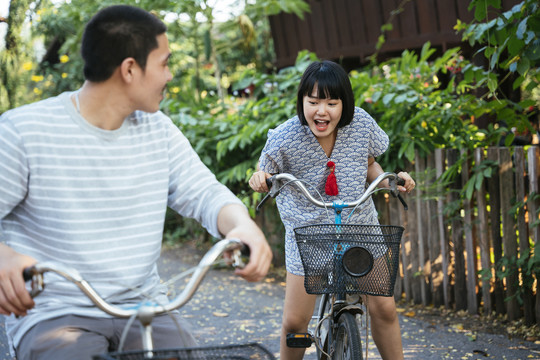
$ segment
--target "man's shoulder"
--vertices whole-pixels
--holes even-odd
[[[45,99],[32,103],[23,105],[9,110],[4,113],[0,117],[0,119],[11,119],[15,120],[19,122],[26,120],[31,120],[53,113],[57,113],[61,112],[64,107],[61,99],[64,94],[59,95]]]

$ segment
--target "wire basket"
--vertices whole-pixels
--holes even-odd
[[[146,360],[150,359],[155,360],[212,360],[216,359],[231,360],[275,360],[275,357],[269,351],[259,344],[255,343],[249,343],[249,344],[202,347],[179,349],[172,349],[154,350],[150,353],[141,350],[131,351],[94,356],[92,360]]]
[[[314,294],[365,294],[379,296],[393,296],[395,282],[399,265],[399,253],[401,238],[404,228],[400,226],[380,225],[321,224],[320,224],[294,228],[295,235],[304,269],[305,277],[304,283],[307,293]]]

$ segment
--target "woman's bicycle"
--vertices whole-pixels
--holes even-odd
[[[39,263],[25,270],[23,275],[26,281],[32,280],[31,293],[33,297],[45,290],[46,284],[43,277],[46,272],[53,272],[72,282],[101,310],[114,317],[138,320],[141,327],[143,349],[139,350],[121,351],[122,345],[117,353],[99,354],[93,357],[94,360],[128,360],[148,359],[189,360],[204,360],[225,359],[232,360],[249,359],[272,360],[276,358],[269,351],[258,343],[218,346],[210,346],[175,349],[154,349],[153,345],[151,324],[154,316],[170,312],[182,307],[192,298],[208,271],[224,253],[231,253],[232,266],[239,267],[243,266],[242,249],[247,248],[237,239],[226,239],[218,242],[204,255],[197,265],[184,273],[193,273],[180,294],[166,304],[157,303],[146,299],[137,306],[124,307],[112,304],[100,296],[78,271],[54,262],[47,262]]]
[[[318,359],[338,359],[359,360],[363,359],[360,331],[356,316],[364,313],[361,296],[350,296],[356,294],[392,297],[399,266],[399,253],[401,238],[404,228],[400,226],[342,224],[342,209],[353,208],[353,212],[376,192],[382,190],[388,190],[393,196],[398,198],[407,210],[407,205],[400,195],[397,186],[405,183],[396,174],[387,172],[380,175],[368,186],[361,198],[348,204],[341,201],[326,202],[316,199],[308,190],[302,181],[290,174],[282,173],[273,176],[267,180],[269,191],[257,207],[258,211],[267,199],[278,196],[284,186],[293,185],[313,204],[319,207],[334,210],[334,223],[303,226],[294,229],[296,239],[304,269],[304,285],[307,293],[321,295],[317,314],[314,334],[306,333],[287,334],[287,343],[289,347],[309,347],[315,342]],[[378,188],[379,184],[388,178],[389,188]]]

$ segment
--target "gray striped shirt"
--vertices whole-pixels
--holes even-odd
[[[217,216],[220,209],[230,203],[242,204],[203,164],[185,137],[166,115],[160,112],[150,114],[137,111],[129,116],[118,130],[108,131],[92,126],[79,115],[69,98],[72,93],[64,93],[59,96],[5,112],[0,119],[0,240],[15,250],[41,261],[56,261],[75,268],[96,287],[98,292],[113,301],[130,303],[136,301],[141,291],[163,301],[166,289],[160,287],[156,264],[160,252],[165,213],[167,206],[184,216],[196,219],[215,237],[220,237],[217,227]],[[108,316],[92,306],[75,286],[52,275],[48,275],[46,291],[36,298],[37,307],[22,319],[6,318],[8,334],[16,347],[23,333],[40,320],[70,313],[89,316]]]

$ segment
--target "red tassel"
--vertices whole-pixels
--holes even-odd
[[[328,175],[325,187],[325,193],[328,195],[333,196],[337,196],[338,194],[338,189],[337,182],[335,174],[335,163],[331,161],[330,160],[327,164],[327,165],[330,169],[330,174]]]

